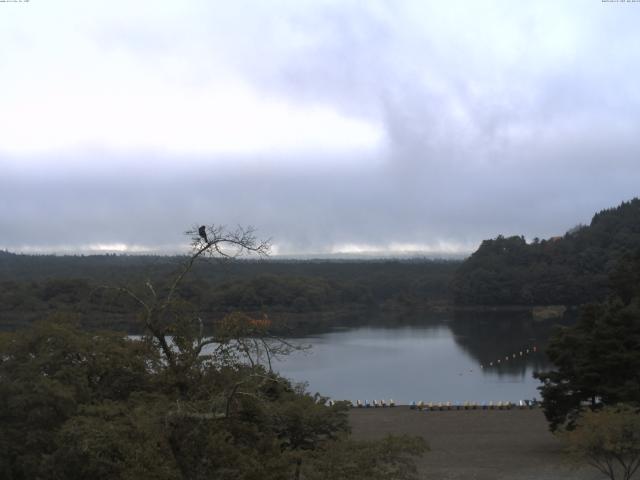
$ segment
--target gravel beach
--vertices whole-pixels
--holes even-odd
[[[408,406],[399,406],[392,408],[351,409],[350,420],[355,438],[364,439],[378,438],[388,434],[400,434],[421,435],[429,443],[431,450],[417,462],[424,479],[451,480],[456,479],[475,480],[579,480],[601,480],[605,477],[592,467],[586,466],[578,468],[568,463],[562,452],[562,444],[549,432],[547,423],[541,410],[490,410],[426,411],[410,410]]]

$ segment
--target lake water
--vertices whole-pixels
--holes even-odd
[[[412,401],[439,402],[464,402],[515,401],[540,397],[537,388],[541,383],[532,377],[533,372],[551,367],[543,352],[550,326],[531,322],[509,321],[482,321],[464,320],[419,326],[383,327],[364,327],[338,330],[328,333],[296,339],[297,343],[313,345],[309,351],[294,353],[275,364],[274,368],[284,376],[297,382],[306,381],[312,393],[317,392],[337,400],[368,400],[393,398],[398,404],[406,404]]]

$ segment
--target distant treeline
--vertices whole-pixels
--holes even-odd
[[[299,314],[348,312],[396,308],[426,308],[451,302],[449,285],[460,262],[454,261],[418,259],[410,260],[350,261],[284,261],[268,260],[203,261],[194,268],[192,277],[180,287],[180,297],[198,306],[207,318],[218,318],[234,310],[304,316]],[[0,252],[0,328],[13,328],[52,312],[67,311],[79,314],[84,322],[93,326],[127,328],[134,324],[137,307],[129,297],[103,286],[126,286],[131,289],[142,288],[149,278],[157,289],[167,288],[166,283],[180,268],[183,257],[126,256],[105,255],[95,256],[30,256]]]
[[[596,214],[588,226],[579,225],[570,230],[563,236],[543,240],[535,239],[529,244],[520,236],[507,237],[499,236],[495,239],[483,241],[478,250],[460,266],[452,283],[452,291],[455,302],[462,305],[546,305],[555,304],[576,305],[603,300],[610,291],[610,276],[619,269],[624,258],[640,250],[640,199],[635,198],[615,208],[604,210]]]
[[[503,237],[483,241],[478,250],[465,261],[416,259],[315,261],[273,260],[202,261],[196,265],[189,280],[181,285],[180,296],[194,304],[209,318],[213,319],[235,310],[263,313],[278,313],[281,317],[296,318],[296,323],[318,321],[312,314],[345,315],[378,310],[428,309],[452,303],[463,306],[493,306],[576,305],[603,300],[609,293],[622,259],[640,250],[640,199],[634,199],[617,207],[596,213],[589,226],[578,225],[563,236],[528,243],[521,236]],[[57,311],[69,311],[79,314],[84,322],[93,326],[127,328],[134,326],[137,308],[131,299],[103,286],[126,286],[131,289],[143,288],[148,279],[159,289],[167,287],[166,283],[180,268],[186,257],[109,255],[74,256],[21,255],[0,251],[0,328],[14,328]]]

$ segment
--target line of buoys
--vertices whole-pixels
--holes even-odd
[[[533,347],[521,349],[518,353],[515,353],[501,357],[494,361],[492,361],[487,364],[481,364],[479,369],[484,369],[488,367],[493,367],[499,365],[503,362],[506,362],[537,352],[537,347],[534,345]]]

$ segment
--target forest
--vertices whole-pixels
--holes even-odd
[[[589,225],[578,225],[561,236],[542,240],[535,238],[530,244],[521,236],[505,237],[501,235],[493,239],[483,241],[477,251],[461,264],[451,285],[454,301],[461,305],[577,305],[604,300],[611,292],[608,279],[627,255],[635,253],[640,247],[640,199],[635,198],[616,207],[597,212],[593,217]]]
[[[597,212],[589,225],[577,225],[562,236],[528,242],[521,236],[502,237],[483,241],[477,251],[464,261],[425,258],[362,260],[288,260],[264,258],[210,259],[195,265],[190,277],[179,286],[182,297],[198,304],[207,327],[228,313],[239,310],[278,320],[282,332],[303,333],[340,324],[352,324],[374,318],[383,312],[442,312],[457,308],[562,305],[576,306],[605,299],[611,293],[610,278],[625,257],[640,248],[640,199],[635,198],[616,207]],[[57,312],[73,313],[83,325],[93,328],[111,328],[134,333],[140,328],[135,319],[135,305],[130,299],[107,287],[142,284],[149,280],[161,283],[179,269],[184,256],[80,255],[76,256],[24,255],[0,250],[0,328],[9,331]]]
[[[180,285],[180,295],[198,305],[208,326],[231,311],[240,310],[260,316],[267,314],[286,323],[288,327],[301,332],[339,322],[348,323],[388,310],[427,310],[451,303],[449,284],[460,262],[452,260],[411,259],[355,261],[303,261],[246,258],[233,260],[208,259],[194,266],[191,276]],[[139,327],[135,321],[135,305],[131,299],[105,287],[142,284],[149,279],[161,283],[180,268],[183,257],[104,255],[86,256],[20,255],[0,251],[0,313],[3,329],[13,329],[56,312],[75,313],[84,325],[94,328],[112,328],[134,332]]]

